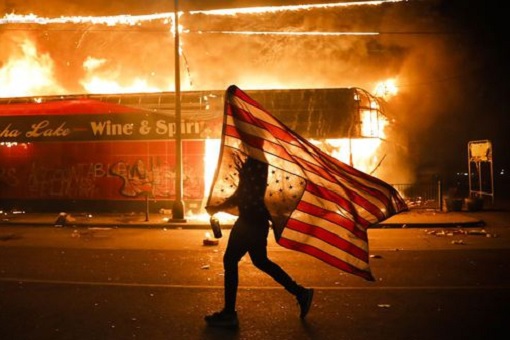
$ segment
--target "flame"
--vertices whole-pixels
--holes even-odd
[[[6,14],[3,19],[0,19],[0,25],[7,24],[37,24],[41,25],[56,24],[81,24],[104,25],[110,26],[123,25],[135,26],[140,24],[143,22],[159,20],[165,20],[166,23],[174,21],[174,13],[158,13],[160,14],[140,15],[135,16],[129,15],[105,16],[64,16],[57,18],[52,18],[40,17],[34,14],[23,15],[15,14]]]
[[[369,1],[344,2],[321,4],[298,5],[276,6],[251,7],[245,8],[223,9],[212,10],[192,11],[189,14],[223,15],[226,16],[234,16],[240,14],[254,14],[273,13],[285,11],[294,11],[316,9],[322,9],[342,7],[346,7],[368,5],[378,6],[384,3],[408,1],[406,0],[391,0],[373,1],[367,0]]]
[[[339,139],[311,140],[311,142],[333,157],[366,173],[371,173],[377,166],[380,161],[378,154],[378,150],[382,142],[379,138],[343,138]]]
[[[106,71],[101,75],[101,66],[107,64],[109,60],[90,57],[88,57],[83,64],[83,67],[86,71],[86,77],[79,82],[88,93],[120,93],[161,92],[165,90],[157,87],[150,86],[147,80],[139,78],[133,78],[129,84],[120,84],[118,80],[122,76],[117,72]]]
[[[218,161],[220,151],[221,147],[221,139],[206,139],[205,142],[204,165],[204,186],[205,188],[204,197],[208,197],[210,188],[212,184]]]
[[[370,109],[366,109],[361,111],[361,137],[374,137],[382,139],[386,137],[384,129],[388,124],[388,120],[380,112],[379,108],[379,104],[376,100],[371,100],[370,105]]]
[[[96,76],[92,76],[92,77],[82,81],[81,83],[87,92],[94,93],[106,93],[110,94],[129,93],[152,93],[164,91],[161,88],[153,87],[148,84],[146,80],[138,78],[133,79],[132,83],[127,85],[122,85],[117,82],[112,80],[106,79]]]
[[[366,36],[379,35],[379,32],[329,32],[309,31],[291,32],[269,31],[208,31],[205,33],[211,34],[218,34],[241,35],[265,35],[288,36],[320,36],[324,37],[331,36]],[[206,32],[199,32],[204,33]]]
[[[7,63],[0,64],[0,80],[3,86],[0,92],[0,97],[26,96],[41,95],[62,94],[67,92],[56,80],[53,63],[49,54],[38,53],[34,43],[27,40],[21,48],[23,52],[21,56],[11,56]],[[173,84],[155,86],[151,84],[151,75],[126,80],[127,76],[121,70],[107,71],[105,65],[114,65],[114,61],[104,60],[91,55],[83,62],[84,76],[78,82],[87,93],[125,93],[171,91]],[[174,12],[165,12],[143,15],[87,16],[40,17],[35,14],[22,15],[18,14],[8,14],[0,18],[0,25],[61,25],[65,24],[84,25],[124,26],[137,27],[145,23],[161,22],[165,26],[169,33],[175,35],[177,21]],[[241,14],[258,14],[280,12],[298,11],[303,12],[315,9],[324,9],[355,6],[376,6],[391,2],[400,2],[406,0],[389,0],[385,1],[361,1],[303,5],[256,7],[178,12],[178,18],[185,14],[190,16],[197,15],[230,16]],[[253,31],[209,31],[197,33],[241,35],[331,36],[356,35],[378,35],[378,32],[326,32],[314,31],[292,32],[267,31],[263,32]],[[267,79],[258,80],[251,75],[248,83],[261,82],[266,89],[268,85]],[[183,39],[180,39],[179,54],[187,64],[183,50]],[[192,90],[190,73],[188,68],[189,84],[183,86],[183,90]],[[179,33],[190,33],[183,26],[179,25]],[[28,49],[27,44],[33,47]],[[274,83],[274,78],[269,80]],[[288,85],[276,87],[288,87]]]
[[[36,95],[43,95],[50,91],[64,92],[53,76],[54,62],[48,54],[42,54],[38,52],[34,42],[25,37],[20,43],[17,50],[7,61],[0,70],[0,84],[3,84],[0,88],[0,97],[10,97]]]
[[[0,97],[33,96],[52,94],[61,94],[66,92],[56,79],[53,60],[49,54],[38,51],[36,43],[27,36],[18,46],[17,53],[12,54],[7,61],[0,60]],[[378,151],[385,135],[385,128],[388,122],[378,113],[378,102],[372,102],[369,107],[361,112],[361,136],[369,138],[333,139],[314,142],[334,157],[369,174],[380,161]],[[121,70],[111,66],[116,64],[114,60],[88,55],[82,63],[84,76],[78,81],[87,93],[112,93],[157,92],[168,91],[173,84],[164,87],[152,86],[150,80],[152,74],[142,77],[126,80]],[[61,25],[65,24],[84,25],[125,26],[138,27],[145,23],[161,22],[170,35],[176,35],[175,14],[170,12],[145,15],[90,16],[71,16],[54,18],[40,17],[34,14],[24,15],[8,14],[0,18],[0,25]],[[303,5],[258,7],[182,12],[178,13],[179,17],[184,14],[199,15],[234,16],[240,14],[258,14],[291,11],[306,11],[317,9],[366,5],[375,6],[391,2],[399,2],[407,0],[389,0],[385,1],[361,1]],[[206,31],[197,33],[237,35],[328,36],[357,36],[378,35],[378,32],[331,32],[309,31],[294,32],[276,31]],[[205,141],[205,199],[207,199],[212,182],[220,149],[220,140],[209,140]],[[254,88],[268,88],[268,84],[273,88],[289,88],[288,82],[277,85],[273,78],[265,79],[263,74],[257,78],[247,72],[242,78]],[[376,85],[375,94],[385,99],[397,93],[396,80],[390,79]],[[196,214],[187,218],[203,221],[210,219],[207,214]],[[224,223],[235,218],[228,214],[221,213],[216,216]],[[183,26],[178,25],[179,33],[190,33]],[[182,39],[180,39],[179,55],[184,56]]]
[[[144,15],[127,15],[105,16],[63,16],[55,18],[40,17],[32,13],[27,15],[22,15],[13,13],[7,14],[2,18],[0,18],[0,25],[11,24],[37,24],[41,25],[54,24],[85,24],[115,26],[116,25],[138,25],[144,22],[162,20],[166,23],[171,23],[172,27],[175,16],[173,12],[160,13]],[[286,11],[300,11],[314,9],[321,9],[356,6],[377,6],[386,3],[393,3],[402,2],[408,0],[388,0],[376,1],[366,0],[368,1],[344,2],[321,4],[299,5],[277,6],[268,6],[227,9],[205,10],[192,11],[186,12],[191,15],[200,14],[226,16],[224,15],[233,16],[240,14],[255,14],[272,13]],[[183,12],[177,14],[181,16]]]
[[[201,206],[205,207],[209,195],[209,191],[213,181],[221,148],[221,139],[205,139],[204,169],[204,191],[204,201]],[[233,223],[237,217],[227,213],[221,212],[215,214],[215,217],[219,220],[221,224],[226,224]],[[204,222],[209,220],[210,216],[206,213],[202,214],[195,214],[189,217],[195,220]]]
[[[394,96],[398,94],[397,80],[394,78],[392,78],[387,80],[379,82],[376,86],[374,90],[374,95],[383,99],[387,100]]]
[[[365,109],[360,112],[361,128],[360,138],[348,138],[317,140],[311,140],[311,142],[333,157],[362,171],[368,173],[373,172],[381,162],[382,158],[379,154],[379,150],[383,140],[386,136],[385,129],[388,125],[388,119],[379,111],[379,103],[371,99],[369,108]]]
[[[40,54],[32,38],[26,37],[18,47],[22,52],[12,56],[0,69],[0,82],[4,85],[0,91],[0,97],[7,97],[61,94],[67,92],[55,81],[54,68],[54,63],[49,54]],[[170,90],[169,86],[165,88],[151,86],[148,78],[137,77],[133,79],[125,80],[120,70],[108,71],[104,65],[115,64],[105,59],[88,56],[82,65],[86,75],[79,81],[86,93],[114,93],[159,92]],[[144,22],[163,20],[163,24],[170,26],[168,33],[175,34],[175,13],[160,13],[156,14],[133,16],[129,15],[107,16],[74,16],[54,18],[39,17],[34,14],[25,15],[9,14],[0,19],[0,24],[36,24],[40,25],[63,24],[85,24],[115,26],[120,25],[137,26]],[[180,41],[179,51],[182,57],[182,41]],[[179,32],[185,32],[184,28],[179,24]]]

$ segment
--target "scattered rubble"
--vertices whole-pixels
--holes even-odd
[[[20,236],[14,233],[7,233],[9,234],[5,234],[1,235],[0,233],[0,241],[6,241],[13,240],[21,238]]]
[[[92,227],[84,230],[82,230],[74,229],[71,235],[71,237],[76,238],[103,238],[110,237],[111,235],[110,230],[111,232],[112,228]]]
[[[68,225],[68,224],[76,221],[76,219],[70,214],[69,214],[65,212],[61,212],[58,216],[55,222],[54,226],[57,227],[64,227]]]
[[[496,236],[498,235],[489,233],[484,229],[476,229],[466,230],[462,229],[446,230],[442,229],[440,230],[425,230],[425,231],[428,235],[443,236],[465,235],[476,235],[488,237],[498,237]]]
[[[389,304],[378,304],[378,307],[383,308],[389,308],[392,306]]]

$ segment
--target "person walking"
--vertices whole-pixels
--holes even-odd
[[[236,206],[239,213],[231,231],[223,258],[224,272],[224,306],[221,311],[205,316],[205,321],[209,326],[228,327],[238,327],[238,322],[236,307],[236,300],[239,280],[238,273],[238,263],[247,252],[254,265],[270,276],[290,293],[296,297],[300,310],[300,318],[305,318],[311,306],[314,290],[310,288],[305,288],[297,283],[278,265],[269,259],[267,255],[267,239],[271,223],[271,216],[264,202],[265,191],[267,187],[268,164],[248,156],[243,164],[240,160],[236,166],[239,174],[239,184],[234,194],[222,204],[214,207],[210,206],[206,207],[206,211],[212,216],[219,211],[225,208]]]

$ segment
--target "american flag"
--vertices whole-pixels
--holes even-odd
[[[368,280],[374,280],[369,265],[369,248],[367,232],[368,227],[406,209],[405,203],[395,188],[381,180],[358,170],[328,155],[286,126],[235,85],[231,85],[226,92],[221,149],[218,164],[208,200],[207,206],[218,207],[234,194],[239,184],[238,161],[251,157],[268,164],[268,178],[264,201],[272,219],[272,225],[278,245],[311,255],[343,271],[360,276]],[[234,215],[239,215],[236,206],[221,210]]]

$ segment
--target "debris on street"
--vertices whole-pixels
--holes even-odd
[[[102,238],[111,237],[111,232],[112,228],[104,227],[91,227],[83,230],[75,229],[74,229],[71,235],[71,237],[76,238]]]
[[[443,236],[467,235],[475,235],[489,237],[497,237],[497,235],[488,233],[485,229],[474,229],[466,230],[462,229],[446,230],[443,229],[439,230],[425,230],[425,231],[428,235]]]
[[[9,233],[7,234],[0,234],[0,241],[7,241],[21,238],[20,236],[14,233]]]

